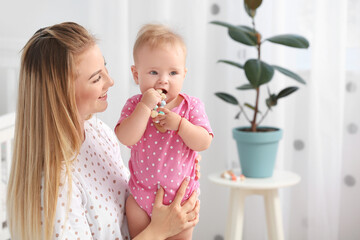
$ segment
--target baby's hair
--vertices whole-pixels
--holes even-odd
[[[187,52],[185,41],[184,43],[183,38],[168,27],[164,25],[160,24],[146,24],[138,32],[136,41],[133,48],[133,56],[135,61],[137,50],[146,44],[148,44],[151,48],[155,48],[164,46],[168,44],[172,46],[179,45],[184,52],[185,57]]]

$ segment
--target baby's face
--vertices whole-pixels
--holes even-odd
[[[181,91],[183,83],[187,70],[185,67],[185,54],[183,50],[180,46],[163,46],[155,48],[150,48],[148,45],[143,46],[137,51],[137,55],[135,59],[135,70],[137,74],[133,73],[135,82],[139,84],[140,90],[143,93],[150,88],[161,89],[166,93],[166,101],[169,102],[176,98]]]

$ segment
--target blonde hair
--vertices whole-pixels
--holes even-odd
[[[178,34],[173,31],[165,25],[157,24],[145,24],[139,31],[133,49],[133,53],[134,61],[136,61],[136,54],[139,49],[143,46],[147,44],[152,48],[162,47],[168,44],[172,46],[176,46],[176,45],[180,46],[184,53],[184,56],[186,56],[187,50],[186,45],[182,37]]]
[[[75,97],[76,57],[95,43],[95,39],[85,28],[75,23],[67,22],[40,29],[36,32],[27,43],[23,49],[21,63],[19,82],[13,157],[7,195],[7,207],[8,221],[12,239],[48,239],[52,238],[59,188],[63,183],[60,177],[63,172],[69,181],[69,187],[68,198],[70,198],[71,190],[71,163],[79,152],[82,142],[81,133]],[[43,208],[41,208],[41,199],[43,199]]]

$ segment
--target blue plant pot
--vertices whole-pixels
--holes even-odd
[[[257,128],[269,128],[274,129],[274,131],[262,132],[254,132],[242,131],[242,130],[250,127],[237,127],[232,130],[233,136],[237,143],[238,152],[242,174],[247,177],[254,178],[267,178],[272,176],[275,164],[279,140],[282,138],[282,130],[278,128],[262,126]]]

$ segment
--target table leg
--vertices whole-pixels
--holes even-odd
[[[245,194],[241,194],[241,191],[233,188],[230,191],[229,207],[228,214],[227,227],[225,236],[225,240],[237,240],[242,239],[243,231],[244,206]]]
[[[279,196],[278,191],[278,189],[275,189],[271,190],[266,190],[264,196],[266,212],[267,225],[268,235],[268,239],[271,240],[283,240],[284,238],[283,226],[282,219],[282,215]]]

